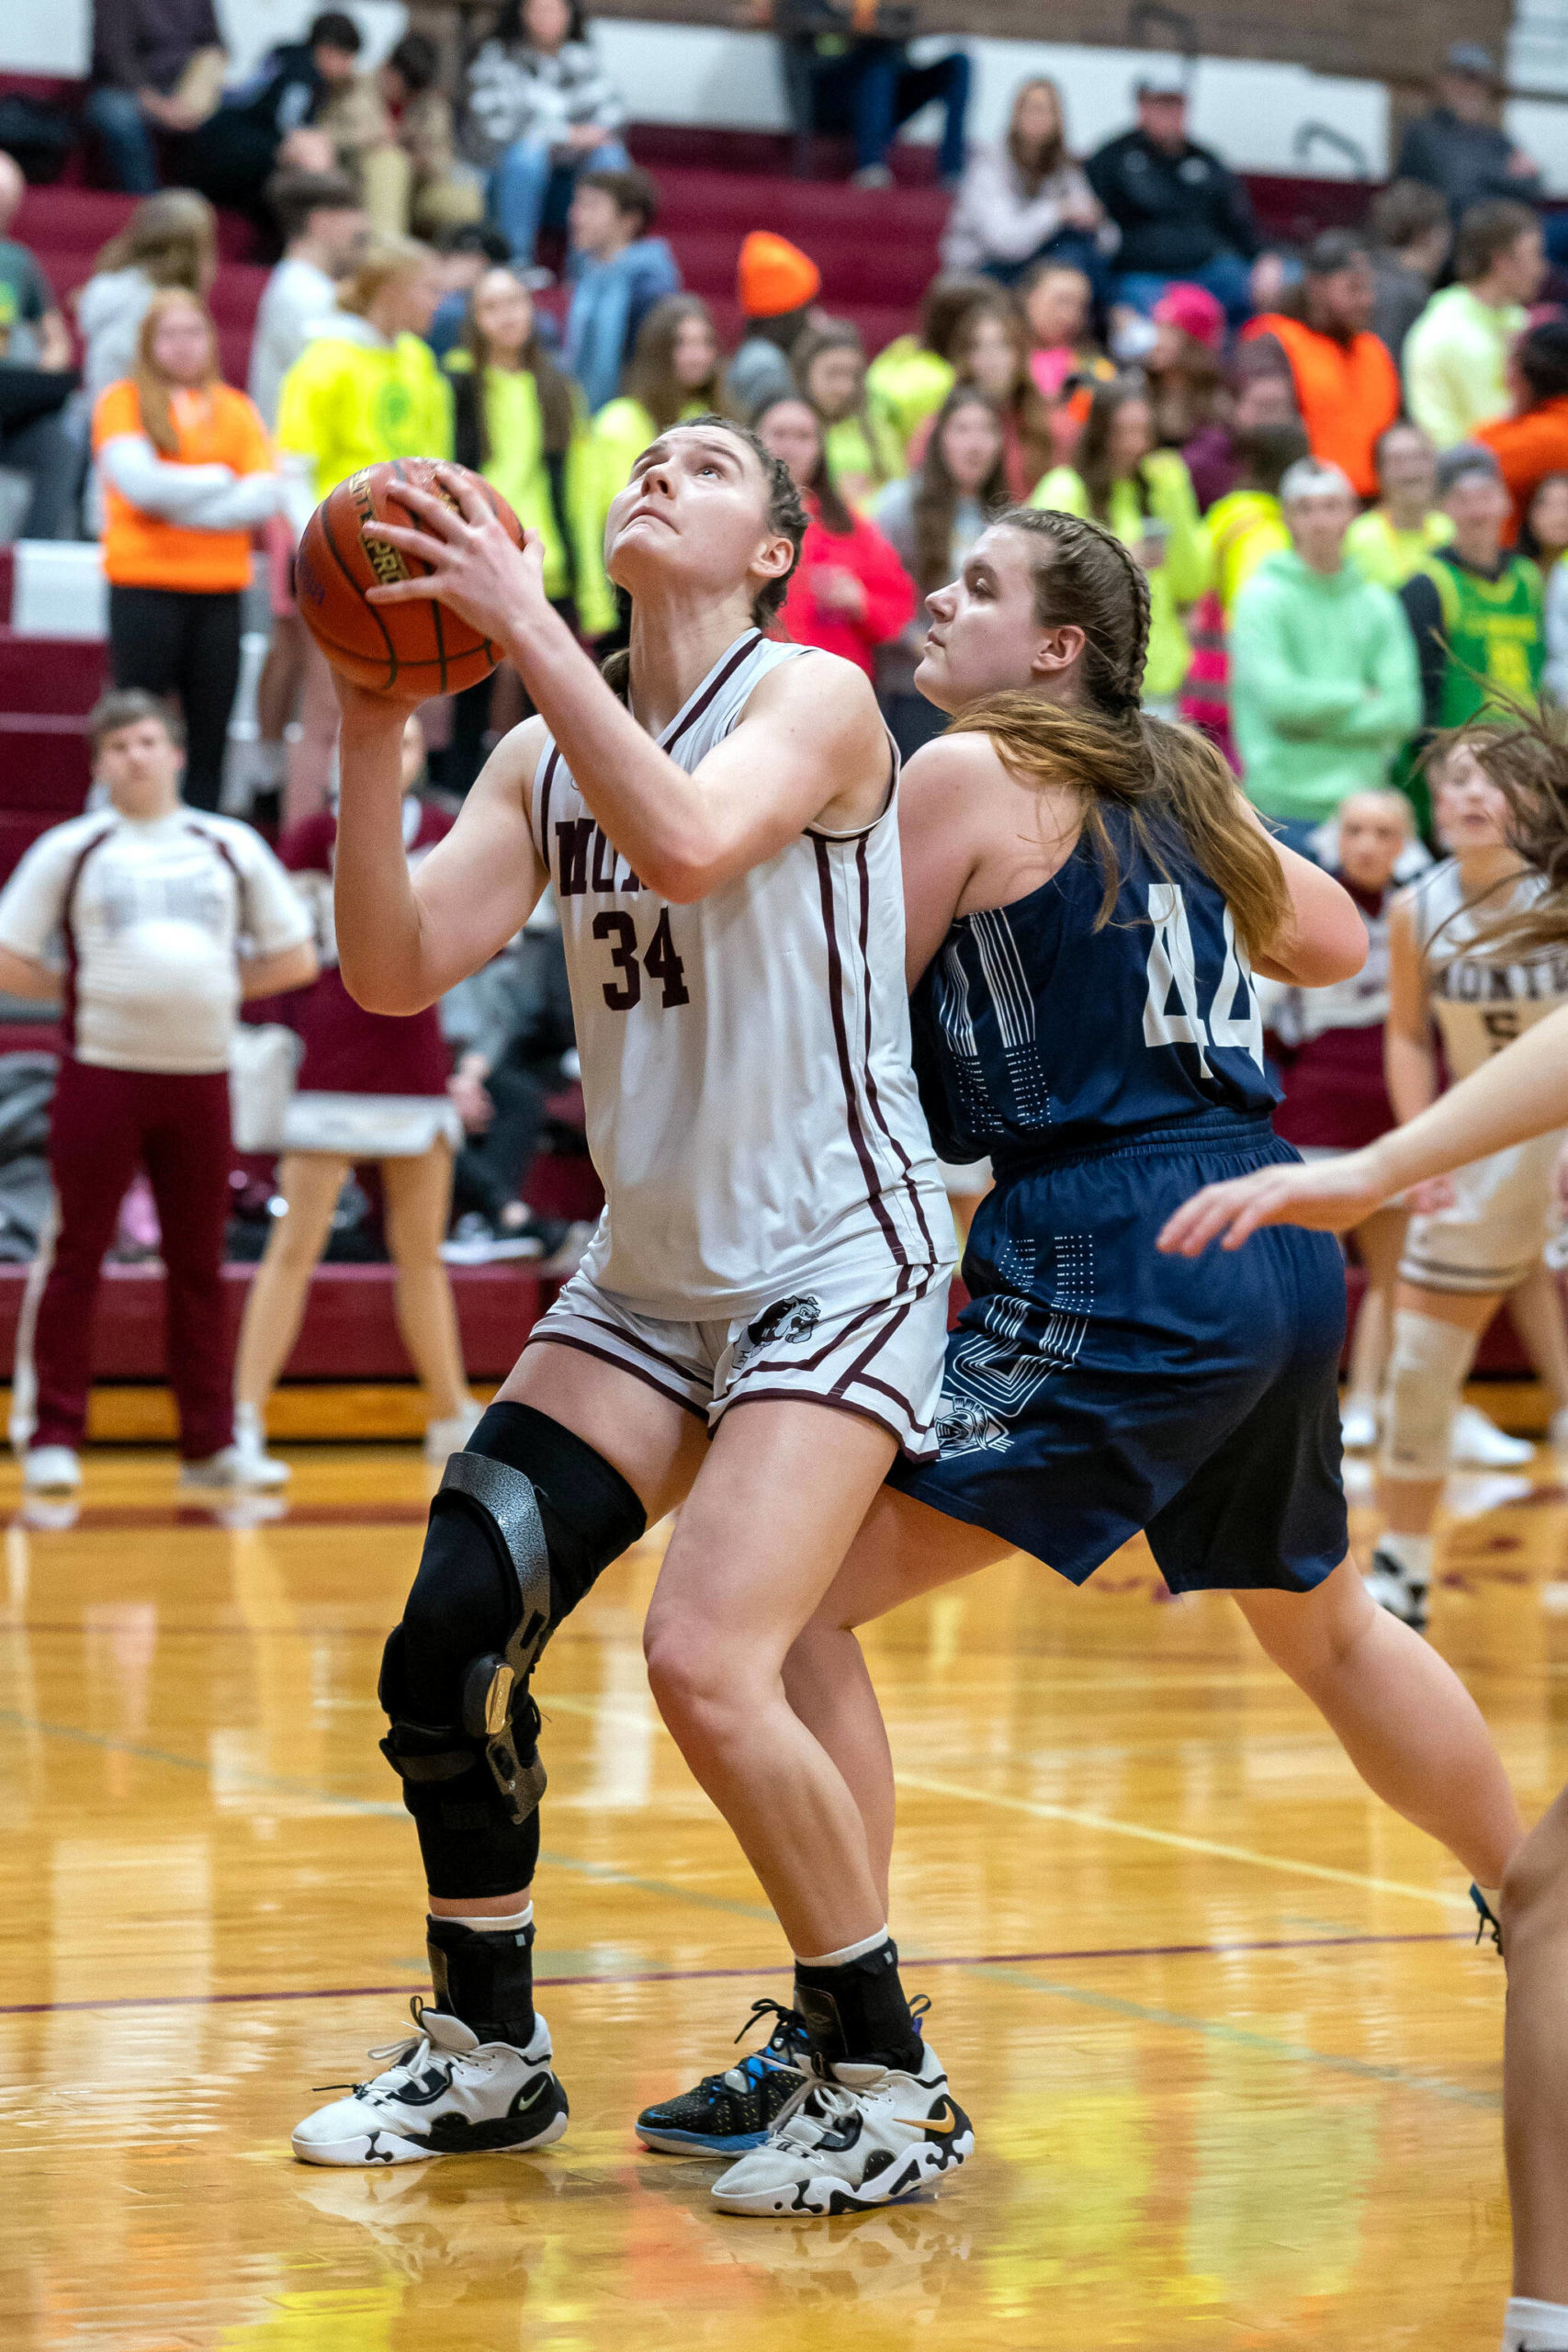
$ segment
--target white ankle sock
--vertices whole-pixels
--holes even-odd
[[[532,1924],[534,1917],[534,1906],[531,1899],[525,1905],[512,1914],[502,1915],[439,1915],[446,1920],[480,1932],[517,1932]]]
[[[798,1965],[817,1968],[841,1966],[879,1949],[889,1939],[889,1928],[885,1924],[877,1931],[849,1946],[821,1956],[795,1955]]]
[[[1377,1548],[1393,1557],[1408,1577],[1422,1583],[1429,1583],[1434,1543],[1433,1536],[1406,1533],[1387,1528],[1377,1540]]]
[[[1502,2352],[1568,2352],[1568,2304],[1551,2303],[1517,2296],[1509,2301],[1506,2312]]]

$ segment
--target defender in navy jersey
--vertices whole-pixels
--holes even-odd
[[[1444,1663],[1371,1603],[1348,1551],[1336,1384],[1344,1322],[1343,1266],[1326,1235],[1270,1230],[1250,1271],[1231,1279],[1251,1251],[1196,1265],[1155,1251],[1164,1221],[1198,1186],[1296,1160],[1274,1133],[1253,970],[1307,988],[1347,978],[1367,952],[1360,915],[1332,877],[1269,840],[1211,747],[1137,711],[1148,602],[1142,577],[1119,544],[1089,522],[1035,511],[1003,518],[971,550],[962,581],[929,600],[934,626],[920,687],[959,717],[910,766],[901,827],[917,1071],[939,1154],[992,1159],[997,1182],[976,1216],[963,1272],[972,1297],[949,1341],[935,1464],[896,1465],[830,1595],[792,1657],[792,1674],[859,1753],[853,1780],[869,1818],[892,1820],[872,1741],[847,1729],[863,1671],[852,1628],[903,1600],[1021,1548],[1077,1583],[1140,1531],[1172,1589],[1230,1589],[1270,1655],[1314,1697],[1378,1792],[1452,1848],[1483,1886],[1494,1886],[1520,1830],[1507,1780],[1473,1702]]]
[[[997,1182],[975,1216],[964,1271],[971,1295],[949,1344],[934,1463],[894,1471],[900,1490],[993,1532],[1078,1583],[1141,1529],[1171,1588],[1316,1585],[1346,1557],[1348,1532],[1339,1466],[1337,1372],[1346,1315],[1341,1257],[1332,1238],[1298,1235],[1230,1280],[1153,1260],[1149,1238],[1201,1165],[1235,1172],[1297,1156],[1273,1136],[1258,997],[1229,907],[1170,824],[1140,844],[1121,810],[1105,819],[1122,871],[1113,914],[1101,925],[1102,858],[1086,834],[1055,876],[1018,901],[961,916],[918,986],[913,1003],[917,1075],[939,1154],[960,1161],[990,1155]]]
[[[1077,1582],[1142,1530],[1172,1589],[1227,1588],[1269,1653],[1318,1704],[1370,1785],[1495,1888],[1522,1830],[1505,1773],[1475,1704],[1445,1661],[1371,1602],[1348,1554],[1335,1381],[1345,1318],[1342,1261],[1327,1236],[1269,1231],[1240,1255],[1199,1267],[1156,1254],[1161,1226],[1198,1185],[1297,1160],[1273,1134],[1253,971],[1303,987],[1335,982],[1360,967],[1367,936],[1356,906],[1327,874],[1271,842],[1211,745],[1139,712],[1149,601],[1142,572],[1109,532],[1057,512],[1005,515],[970,550],[961,581],[927,599],[933,625],[918,684],[956,723],[909,763],[900,825],[917,1069],[938,1150],[962,1161],[989,1152],[998,1182],[976,1215],[963,1271],[972,1296],[949,1340],[935,1463],[897,1464],[816,1617],[793,1645],[785,1671],[795,1706],[830,1747],[856,1797],[886,1884],[895,1815],[892,1762],[854,1628],[908,1599],[1022,1550]],[[739,2069],[638,2120],[653,2144],[716,2147],[739,2097]],[[745,2065],[774,2075],[792,2061],[783,2027]]]

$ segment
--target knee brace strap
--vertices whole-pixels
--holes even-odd
[[[1423,1482],[1442,1478],[1449,1465],[1451,1419],[1477,1343],[1475,1334],[1415,1309],[1402,1307],[1395,1310],[1392,1350],[1386,1380],[1387,1407],[1380,1467],[1388,1477]]]
[[[646,1519],[633,1488],[592,1447],[537,1410],[508,1402],[487,1409],[465,1451],[451,1457],[432,1508],[424,1551],[403,1623],[388,1641],[380,1700],[392,1723],[381,1749],[405,1783],[405,1800],[415,1815],[461,1813],[490,1782],[513,1829],[533,1819],[547,1781],[536,1747],[538,1717],[527,1685],[548,1638],[606,1566],[643,1532]],[[477,1779],[467,1789],[443,1789],[472,1771]]]

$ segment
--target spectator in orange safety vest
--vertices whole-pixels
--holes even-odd
[[[1374,450],[1379,435],[1400,415],[1402,401],[1398,372],[1387,347],[1370,328],[1377,288],[1365,241],[1349,232],[1332,231],[1321,235],[1308,251],[1293,315],[1280,311],[1264,313],[1244,329],[1243,344],[1279,351],[1280,366],[1293,379],[1297,405],[1315,458],[1339,467],[1362,498],[1376,494],[1377,481]]]

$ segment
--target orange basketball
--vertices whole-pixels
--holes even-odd
[[[436,600],[378,606],[366,602],[366,591],[431,569],[386,542],[367,542],[362,526],[373,519],[417,527],[417,519],[394,494],[400,484],[428,490],[456,504],[435,477],[436,460],[415,458],[381,462],[356,472],[336,486],[313,513],[296,551],[295,576],[298,608],[329,663],[351,681],[376,691],[416,691],[426,697],[462,690],[485,679],[502,658],[502,649]],[[482,494],[520,546],[524,530],[509,503],[486,480],[465,469],[457,469]]]

